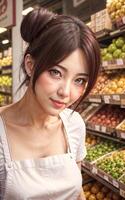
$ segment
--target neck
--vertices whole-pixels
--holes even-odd
[[[45,113],[45,112],[41,107],[37,101],[35,95],[31,90],[32,89],[28,89],[25,94],[23,98],[15,104],[13,104],[13,108],[14,112],[13,113],[16,113],[17,119],[17,123],[20,123],[24,125],[33,126],[37,128],[45,128],[49,126],[52,126],[56,124],[60,121],[60,117],[58,116],[51,116]],[[12,112],[10,113],[12,114]],[[18,120],[19,118],[19,122]]]

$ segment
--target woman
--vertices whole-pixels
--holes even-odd
[[[76,102],[80,103],[88,95],[96,80],[100,64],[100,53],[99,46],[94,35],[88,27],[79,19],[72,16],[62,15],[58,15],[41,8],[30,12],[23,20],[21,26],[21,37],[29,44],[25,52],[23,61],[21,65],[25,75],[25,79],[23,83],[27,85],[27,89],[22,99],[15,103],[2,109],[0,121],[0,175],[1,199],[10,200],[25,200],[29,199],[40,200],[84,200],[85,198],[82,193],[81,162],[86,155],[85,140],[85,125],[80,115],[75,111],[70,110],[68,107]]]

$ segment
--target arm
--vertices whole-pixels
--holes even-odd
[[[83,189],[81,189],[81,192],[77,200],[86,200]],[[78,162],[77,163],[78,167],[80,170],[81,173],[81,161],[80,161]]]

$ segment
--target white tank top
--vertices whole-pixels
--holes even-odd
[[[50,156],[38,159],[34,159],[20,160],[19,161],[13,160],[11,158],[9,147],[2,118],[0,118],[0,131],[2,144],[4,153],[6,177],[4,177],[5,181],[1,181],[3,179],[0,179],[1,192],[1,200],[77,200],[81,190],[82,183],[82,179],[80,171],[72,154],[72,151],[65,154],[57,155]]]

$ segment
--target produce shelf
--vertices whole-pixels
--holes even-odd
[[[11,96],[13,95],[9,92],[4,91],[0,91],[0,94],[10,96]]]
[[[98,132],[94,130],[91,130],[87,128],[87,133],[93,135],[98,136],[103,138],[108,139],[112,141],[119,142],[123,144],[125,144],[125,139],[123,138],[119,138],[117,137],[115,132],[110,135],[109,135],[105,133],[102,134],[101,132]]]
[[[93,172],[91,171],[84,166],[83,165],[82,163],[82,171],[87,173],[89,175],[95,179],[109,188],[118,194],[122,195],[120,194],[120,190],[108,182],[104,179],[98,176],[98,174],[91,173]],[[124,195],[123,197],[125,197]]]

